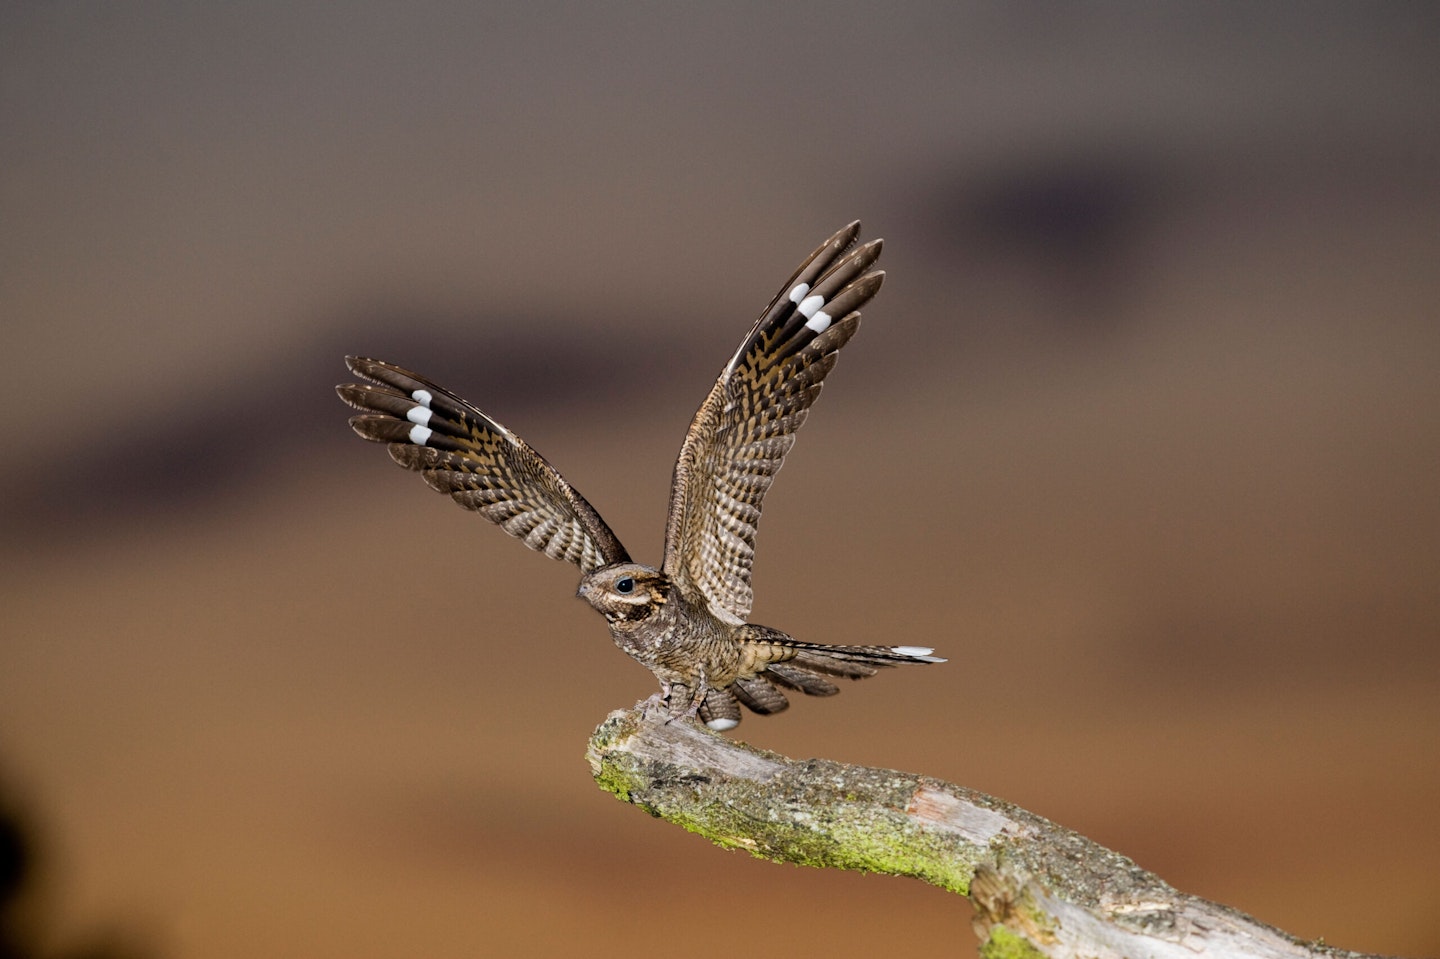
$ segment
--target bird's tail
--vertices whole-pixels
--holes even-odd
[[[783,690],[790,689],[814,696],[829,696],[840,692],[835,679],[861,679],[874,675],[882,669],[900,665],[942,663],[947,660],[933,655],[933,648],[917,646],[837,646],[800,642],[780,631],[757,625],[747,625],[741,628],[743,666],[740,677],[723,689],[710,689],[701,707],[700,716],[711,728],[730,729],[739,723],[739,704],[759,714],[771,714],[787,709],[789,702]]]

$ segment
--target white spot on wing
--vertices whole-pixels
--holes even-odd
[[[717,718],[706,721],[706,726],[712,730],[721,731],[727,731],[734,728],[739,725],[739,721],[731,718]]]
[[[832,317],[824,311],[820,310],[815,313],[814,316],[807,320],[806,327],[818,334],[823,332],[828,328],[832,321]]]
[[[810,288],[809,284],[802,282],[793,287],[787,296],[793,303],[799,303],[805,296],[808,292]]]
[[[798,311],[808,319],[813,317],[823,306],[825,302],[824,297],[817,295],[806,297],[798,306]]]
[[[411,427],[409,434],[410,441],[414,444],[424,446],[431,435],[433,431],[427,426],[417,424]]]
[[[407,413],[407,419],[411,422],[423,426],[428,426],[432,415],[432,410],[425,406],[417,406],[410,409]]]
[[[434,396],[429,391],[422,389],[417,389],[410,394],[413,399],[424,407],[429,408]]]

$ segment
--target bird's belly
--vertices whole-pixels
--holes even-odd
[[[672,624],[662,629],[622,631],[612,629],[612,637],[617,646],[665,681],[692,681],[702,676],[709,685],[725,686],[734,681],[740,666],[740,655],[738,644],[727,636],[712,635],[711,631],[690,629],[681,624]]]

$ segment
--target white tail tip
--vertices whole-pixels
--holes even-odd
[[[944,658],[933,656],[934,648],[914,646],[899,646],[890,648],[892,653],[919,661],[930,663],[940,663],[947,662]]]

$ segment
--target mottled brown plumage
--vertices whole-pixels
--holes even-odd
[[[363,438],[386,443],[395,462],[421,473],[427,483],[547,555],[577,564],[584,573],[577,593],[606,618],[615,643],[658,676],[664,700],[675,715],[697,714],[715,729],[730,729],[740,721],[740,705],[765,715],[789,706],[781,687],[823,697],[839,691],[833,678],[860,679],[897,664],[942,662],[929,648],[905,646],[830,646],[800,642],[782,632],[746,622],[752,606],[751,569],[762,502],[839,353],[859,327],[859,310],[880,287],[884,273],[869,270],[881,252],[879,239],[855,248],[858,221],[820,245],[780,290],[727,364],[691,424],[675,466],[661,569],[633,563],[616,537],[589,503],[519,437],[461,398],[415,374],[376,360],[348,357],[350,370],[371,382],[336,387],[343,400],[363,412],[350,423]]]

